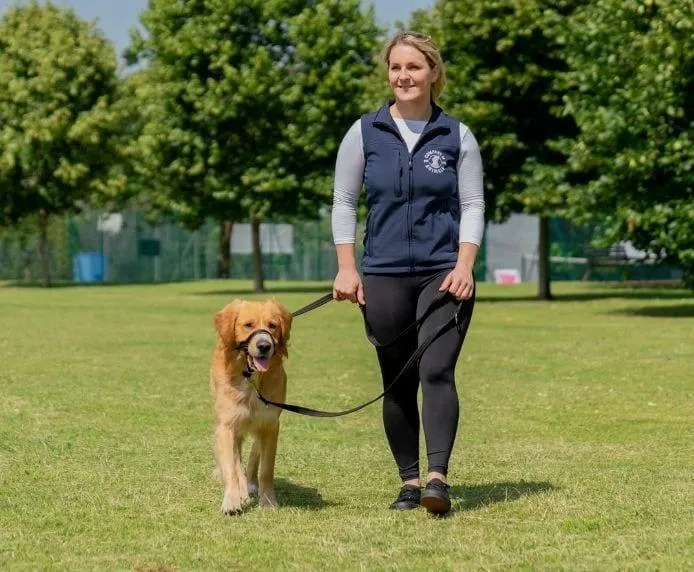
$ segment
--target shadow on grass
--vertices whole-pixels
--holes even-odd
[[[692,294],[681,288],[675,288],[667,287],[643,289],[629,289],[621,286],[621,288],[612,290],[604,290],[557,294],[553,295],[552,302],[569,302],[592,301],[608,299],[641,300],[674,299],[682,299]],[[540,302],[536,296],[489,296],[481,295],[477,297],[476,301],[481,303],[512,302]]]
[[[13,281],[0,282],[0,288],[32,289],[48,291],[60,289],[82,288],[105,289],[138,286],[148,286],[153,287],[171,284],[179,284],[182,282],[83,282],[61,281],[53,282],[49,288],[45,288],[41,283],[37,282],[28,283]]]
[[[181,292],[182,296],[225,296],[234,297],[255,295],[262,296],[297,293],[320,293],[325,294],[331,291],[331,283],[306,285],[298,284],[284,284],[279,282],[265,286],[266,292],[257,295],[251,288],[231,286],[227,288],[208,291],[192,292]],[[26,284],[22,282],[5,281],[0,283],[0,288],[32,289],[49,291],[59,289],[82,288],[92,288],[97,289],[141,286],[157,287],[174,284],[192,284],[194,281],[178,282],[128,282],[85,283],[64,281],[60,282],[54,282],[50,288],[45,288],[39,283],[34,282]]]
[[[312,510],[317,510],[327,507],[330,503],[326,503],[317,489],[296,484],[281,478],[276,478],[274,482],[276,494],[280,507],[294,507]]]
[[[610,299],[641,300],[668,299],[681,299],[694,294],[679,286],[636,287],[620,285],[622,286],[596,286],[596,291],[589,291],[555,294],[552,300],[554,302],[574,302]],[[279,283],[266,288],[265,293],[258,296],[271,296],[277,294],[307,294],[312,293],[325,294],[331,291],[330,283],[322,284],[303,285],[299,284],[285,285]],[[534,302],[539,301],[536,295],[502,295],[498,296],[478,295],[476,300],[481,303]],[[229,288],[228,289],[199,292],[187,292],[185,296],[218,296],[223,295],[235,297],[255,294],[252,289]]]
[[[548,492],[556,489],[550,482],[532,482],[520,481],[518,482],[504,482],[484,484],[452,486],[450,490],[454,511],[469,510],[476,510],[492,504],[508,502],[524,497]]]
[[[188,292],[184,294],[187,296],[226,296],[235,297],[248,295],[269,296],[280,294],[292,294],[315,293],[326,294],[331,291],[331,285],[327,283],[324,285],[309,285],[305,286],[299,285],[283,285],[281,284],[269,286],[266,285],[266,291],[261,294],[257,294],[251,289],[231,288],[227,289],[199,292]]]
[[[578,292],[555,293],[552,302],[569,302],[592,301],[608,299],[638,300],[671,299],[681,299],[694,296],[694,292],[686,289],[680,284],[658,284],[646,283],[642,285],[635,283],[624,284],[604,283],[592,283],[586,286],[586,290]],[[227,288],[204,291],[180,293],[184,296],[224,296],[231,297],[254,296],[265,297],[286,294],[325,294],[331,291],[331,282],[302,284],[298,282],[288,284],[280,281],[269,281],[266,285],[266,292],[257,294],[249,287],[231,285]],[[52,289],[78,288],[109,288],[129,286],[149,286],[156,287],[174,282],[159,283],[147,282],[110,283],[79,283],[64,281],[53,283]],[[477,302],[482,303],[535,302],[539,301],[536,295],[512,294],[512,289],[508,289],[509,295],[477,295]],[[45,289],[38,283],[26,284],[16,281],[0,282],[0,288]],[[652,315],[647,312],[657,310],[648,308],[642,315]],[[691,310],[685,310],[685,315],[690,316]]]
[[[648,306],[636,308],[630,308],[609,313],[615,315],[622,315],[644,317],[671,318],[694,318],[694,304],[681,304],[677,305],[656,307]]]

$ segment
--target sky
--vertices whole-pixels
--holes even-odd
[[[99,28],[114,42],[120,55],[129,43],[129,28],[137,23],[139,13],[147,7],[147,0],[52,0],[56,4],[66,4],[72,6],[81,17],[88,20],[98,19]],[[391,26],[398,20],[406,22],[412,10],[429,7],[433,4],[434,0],[370,0],[375,7],[378,22],[383,25]],[[0,15],[8,6],[18,3],[23,3],[23,0],[0,0]]]

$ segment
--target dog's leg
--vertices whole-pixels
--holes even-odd
[[[248,485],[248,491],[250,495],[258,495],[258,471],[260,459],[260,442],[257,436],[250,451],[248,461],[247,475]]]
[[[226,426],[217,426],[215,433],[215,452],[225,490],[221,509],[223,514],[232,514],[240,512],[249,499],[241,462],[241,437]]]
[[[241,444],[239,444],[239,447],[236,466],[237,478],[239,485],[239,494],[241,499],[242,505],[246,505],[250,503],[250,498],[248,488],[248,484],[245,470],[242,461],[242,457]]]
[[[259,437],[260,439],[260,449],[259,494],[259,505],[265,507],[277,508],[278,504],[275,495],[273,482],[279,426],[279,420],[266,428]]]

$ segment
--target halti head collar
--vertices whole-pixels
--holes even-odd
[[[249,359],[250,355],[248,349],[251,342],[254,337],[260,334],[267,334],[272,341],[274,348],[275,342],[272,333],[265,329],[259,329],[254,331],[253,331],[247,339],[237,345],[237,348],[241,351],[245,353],[246,357],[246,367],[242,373],[245,379],[249,379],[253,375],[254,371],[249,364]]]

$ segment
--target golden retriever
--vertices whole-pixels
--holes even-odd
[[[261,303],[235,299],[216,314],[214,323],[219,337],[211,360],[210,385],[216,416],[214,449],[218,468],[225,489],[221,509],[223,514],[236,514],[250,503],[250,496],[257,493],[260,506],[278,507],[273,484],[279,424],[280,409],[262,404],[252,384],[269,400],[284,403],[286,392],[286,376],[283,365],[283,358],[287,357],[287,346],[292,319],[291,315],[275,298]],[[241,457],[242,442],[249,433],[256,438],[249,455],[247,474],[243,469]]]

